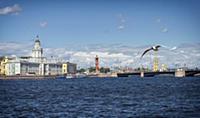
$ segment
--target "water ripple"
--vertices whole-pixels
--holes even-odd
[[[118,78],[112,79],[106,78],[102,79],[98,78],[89,79],[75,79],[57,80],[53,79],[43,80],[0,80],[0,117],[81,117],[150,117],[200,117],[200,78],[186,78],[182,79],[172,78],[160,78],[146,78],[142,79],[136,78]]]

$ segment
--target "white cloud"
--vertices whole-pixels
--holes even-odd
[[[79,67],[87,67],[94,66],[95,62],[95,56],[98,55],[99,57],[100,62],[100,66],[119,67],[129,67],[136,68],[141,66],[142,65],[146,67],[152,68],[154,54],[153,51],[146,54],[140,61],[140,57],[142,53],[142,52],[150,46],[142,46],[136,47],[128,46],[121,44],[114,44],[110,45],[86,45],[87,49],[86,50],[84,46],[80,46],[79,49],[74,50],[76,49],[70,48],[72,49],[62,48],[44,48],[44,56],[51,58],[52,56],[55,58],[59,58],[68,61],[72,62],[77,63]],[[200,43],[197,44],[186,44],[172,47],[166,46],[162,46],[158,52],[159,64],[167,64],[169,68],[170,67],[174,67],[177,65],[181,67],[185,64],[189,67],[192,68],[196,67],[200,67],[200,61],[199,63],[200,57]],[[0,43],[0,55],[2,56],[4,55],[9,56],[13,55],[20,56],[29,56],[31,53],[32,45],[33,47],[32,43],[28,44],[16,43]],[[104,49],[102,52],[102,48]],[[68,47],[70,46],[65,46]]]
[[[118,30],[121,31],[125,29],[125,25],[126,21],[124,16],[121,14],[120,13],[118,17],[119,23],[117,27]]]
[[[121,23],[125,23],[126,22],[125,17],[121,14],[119,14],[119,18]]]
[[[165,33],[168,32],[168,28],[165,27],[161,29],[161,32]]]
[[[20,11],[21,13],[22,9],[18,4],[16,4],[12,6],[3,7],[5,8],[0,8],[0,15],[2,15],[13,14],[18,15]]]
[[[161,23],[161,19],[159,18],[157,18],[156,21],[161,27],[161,30],[159,30],[163,33],[167,33],[169,31],[167,27],[166,28],[166,24]]]
[[[161,21],[161,19],[159,18],[155,20],[157,21],[156,22],[160,23]]]
[[[48,22],[44,21],[42,22],[40,22],[40,27],[44,28],[45,27],[48,25]]]
[[[118,28],[118,30],[122,30],[126,27],[123,25],[119,25]]]
[[[4,42],[0,43],[0,54],[1,56],[6,55],[10,56],[11,55],[15,55],[20,56],[27,55],[25,56],[30,55],[30,52],[31,48],[29,47],[32,47],[32,44],[27,43],[25,44],[13,42],[8,43],[10,42],[5,43],[7,42],[2,43]]]

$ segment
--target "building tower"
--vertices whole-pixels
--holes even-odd
[[[96,55],[95,59],[95,63],[96,73],[99,73],[99,59],[97,55]]]
[[[153,64],[153,72],[155,72],[159,71],[159,66],[157,54],[157,51],[154,51],[154,55]]]
[[[41,47],[40,40],[39,41],[39,37],[37,34],[37,37],[36,37],[34,46],[32,50],[32,57],[35,58],[42,58],[43,50]]]

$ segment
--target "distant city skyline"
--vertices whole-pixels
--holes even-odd
[[[83,1],[79,0],[72,1],[68,0],[51,1],[43,0],[44,1],[34,0],[27,1],[25,0],[2,0],[0,3],[0,55],[15,55],[20,56],[29,54],[36,36],[39,35],[45,54],[50,57],[54,56],[75,62],[84,67],[93,65],[94,57],[98,53],[101,61],[100,65],[129,66],[139,66],[139,62],[138,58],[141,54],[142,51],[150,46],[157,44],[164,45],[159,54],[162,63],[168,63],[174,66],[178,64],[183,65],[186,63],[192,67],[200,67],[200,64],[198,60],[200,60],[200,43],[199,39],[200,35],[200,15],[199,0],[146,0],[87,0]],[[151,55],[147,55],[145,65],[152,64],[150,60]],[[86,58],[87,62],[85,65],[84,63]]]

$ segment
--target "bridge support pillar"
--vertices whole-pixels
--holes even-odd
[[[140,73],[140,77],[144,77],[144,72],[142,70]]]
[[[186,73],[185,75],[185,70],[181,69],[177,69],[175,72],[175,77],[185,77]]]

